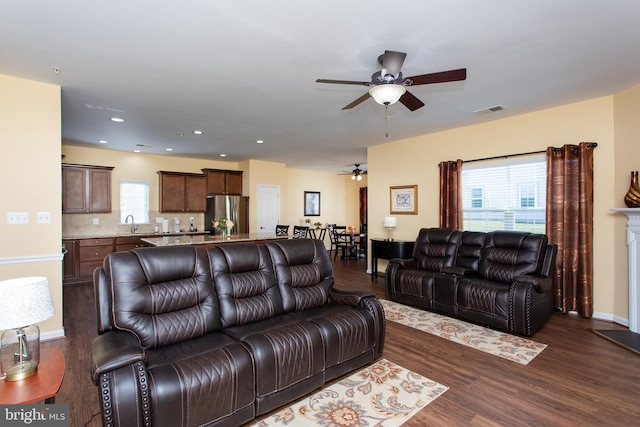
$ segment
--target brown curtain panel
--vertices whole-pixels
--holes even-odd
[[[576,311],[580,316],[591,317],[593,313],[593,153],[596,143],[581,143],[577,145],[566,145],[561,148],[548,147],[546,155],[547,164],[546,234],[551,242],[558,245],[558,250],[553,280],[554,288],[555,306],[563,312]]]
[[[462,160],[458,159],[457,161],[444,161],[439,164],[440,172],[440,227],[444,227],[462,229],[463,225],[462,196],[461,186]]]

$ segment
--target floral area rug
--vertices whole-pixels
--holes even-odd
[[[447,387],[386,360],[382,359],[340,381],[332,384],[252,425],[252,427],[289,426],[360,427],[369,426],[392,427],[401,425],[416,413],[447,390]]]
[[[519,363],[526,365],[548,346],[531,340],[472,324],[456,319],[386,300],[380,300],[384,308],[386,319],[432,334],[463,345]]]

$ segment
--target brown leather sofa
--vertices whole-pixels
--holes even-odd
[[[391,259],[386,271],[386,291],[389,299],[402,303],[455,316],[479,324],[511,333],[531,336],[543,326],[553,310],[552,285],[551,275],[558,246],[548,243],[547,235],[513,231],[498,231],[486,233],[464,231],[447,228],[424,228],[418,233],[412,259]]]
[[[385,330],[384,311],[373,293],[340,291],[333,288],[334,281],[330,262],[322,242],[310,239],[276,240],[265,244],[247,243],[224,244],[207,249],[190,246],[147,248],[109,254],[94,275],[99,335],[92,344],[92,376],[100,391],[103,425],[108,426],[238,426],[313,391],[329,381],[375,360],[382,355]]]

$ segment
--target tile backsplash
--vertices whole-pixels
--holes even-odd
[[[63,238],[72,237],[89,237],[112,236],[130,233],[131,224],[122,224],[120,221],[120,211],[115,210],[110,213],[82,214],[62,214],[62,232]],[[136,222],[137,227],[136,234],[153,234],[157,226],[160,234],[162,231],[162,223],[156,223],[156,218],[163,218],[169,220],[169,231],[173,233],[174,229],[173,220],[177,217],[180,221],[180,230],[189,231],[190,224],[189,220],[190,216],[194,218],[194,225],[198,231],[204,231],[204,213],[186,213],[188,214],[151,211],[149,213],[149,223],[140,223]]]

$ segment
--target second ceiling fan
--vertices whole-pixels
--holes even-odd
[[[400,70],[406,57],[406,53],[386,50],[384,54],[377,57],[382,69],[373,74],[370,82],[357,81],[322,79],[317,79],[316,82],[323,83],[359,85],[372,87],[369,91],[342,109],[352,109],[372,96],[380,104],[388,106],[398,101],[405,105],[409,110],[414,111],[426,105],[406,89],[409,86],[413,86],[466,80],[466,68],[418,75],[404,78]]]

